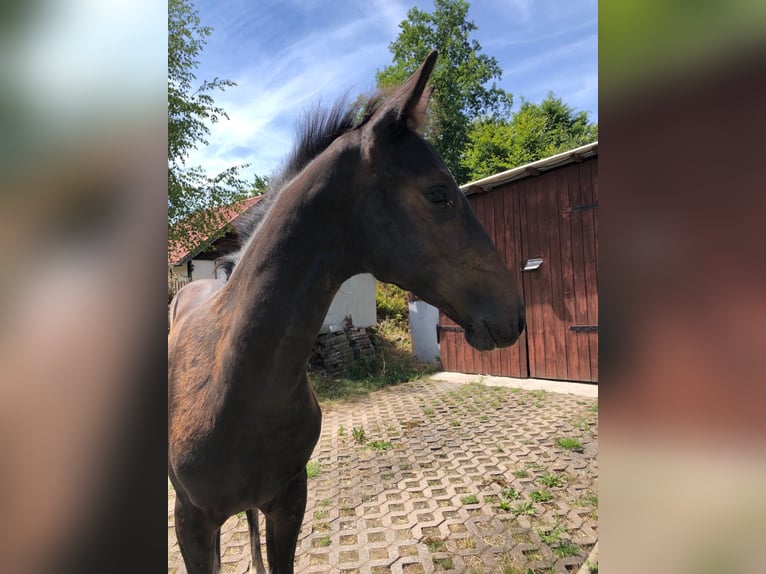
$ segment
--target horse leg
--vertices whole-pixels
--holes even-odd
[[[304,515],[307,499],[307,478],[305,469],[288,484],[284,491],[271,502],[265,511],[266,517],[266,535],[267,555],[271,574],[294,574],[294,560],[297,541]]]
[[[177,538],[188,574],[217,574],[220,569],[220,525],[209,518],[206,513],[189,502],[184,502],[181,495],[177,493],[175,509],[175,528]]]
[[[246,512],[250,537],[252,564],[254,566],[256,574],[266,574],[261,551],[258,517],[258,508],[250,508]]]

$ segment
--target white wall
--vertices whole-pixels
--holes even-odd
[[[215,278],[214,271],[215,262],[208,260],[201,260],[196,259],[192,260],[193,267],[192,276],[194,280],[209,278]],[[172,273],[180,276],[187,277],[187,265],[185,262],[184,264],[170,268]]]
[[[331,305],[323,324],[321,332],[338,331],[343,329],[345,318],[351,316],[354,327],[361,328],[369,327],[377,325],[376,312],[376,280],[371,274],[360,274],[350,278],[343,283],[337,293]],[[194,280],[208,278],[214,278],[214,261],[198,260],[193,260],[194,269],[192,274]],[[186,264],[170,268],[173,274],[186,277],[187,266]]]
[[[362,328],[376,325],[376,303],[375,299],[376,281],[371,274],[360,274],[350,278],[342,284],[335,297],[326,316],[321,332],[336,331],[343,329],[345,318],[349,315],[355,328]]]
[[[409,312],[411,333],[413,350],[418,359],[425,362],[433,362],[436,358],[440,357],[440,349],[437,340],[436,330],[439,319],[439,309],[421,300],[418,300],[413,302],[409,302]]]
[[[194,259],[192,262],[193,266],[192,277],[194,279],[202,279],[213,278],[215,277],[214,273],[215,261],[207,260],[200,260]]]

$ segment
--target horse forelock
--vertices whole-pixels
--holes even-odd
[[[224,256],[216,260],[215,269],[216,276],[226,279],[230,277],[250,239],[256,234],[260,225],[283,189],[317,157],[323,152],[339,137],[366,124],[383,100],[383,95],[379,92],[362,101],[349,103],[346,94],[339,98],[331,107],[327,108],[317,105],[305,112],[296,125],[296,143],[277,173],[271,178],[264,197],[241,214],[233,224],[242,245],[239,251]]]

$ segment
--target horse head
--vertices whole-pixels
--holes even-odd
[[[424,125],[426,109],[432,90],[426,87],[437,57],[437,52],[433,51],[414,74],[389,98],[379,107],[361,128],[360,139],[362,162],[357,178],[354,219],[359,222],[357,231],[359,255],[368,271],[383,281],[396,284],[441,309],[464,329],[467,342],[481,351],[514,344],[525,325],[524,304],[514,285],[514,280],[448,169],[435,149],[417,133]]]

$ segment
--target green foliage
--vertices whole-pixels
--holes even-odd
[[[311,479],[317,476],[321,471],[321,464],[315,461],[309,461],[306,466],[307,478]]]
[[[266,193],[269,181],[269,178],[265,176],[260,176],[256,174],[253,179],[250,185],[250,189],[248,191],[248,196],[258,196],[262,195]]]
[[[393,56],[393,64],[379,71],[376,76],[378,86],[384,88],[402,83],[414,72],[432,49],[438,48],[440,55],[430,81],[435,89],[430,108],[430,125],[425,135],[441,155],[458,183],[468,182],[468,171],[460,161],[468,140],[468,132],[472,121],[480,117],[501,117],[507,114],[512,102],[511,94],[498,87],[495,81],[501,78],[503,72],[495,58],[482,54],[480,44],[469,36],[477,27],[468,17],[469,3],[464,0],[434,0],[434,11],[429,13],[414,7],[407,14],[407,19],[400,23],[400,32],[396,40],[388,46]]]
[[[513,510],[514,514],[519,515],[534,515],[536,512],[531,502],[529,501],[524,501],[516,506]]]
[[[539,528],[536,529],[538,535],[543,542],[548,545],[554,545],[559,543],[561,539],[566,533],[566,529],[560,524],[558,523],[548,530],[546,530]]]
[[[360,444],[364,443],[366,439],[365,436],[365,430],[362,428],[358,428],[354,427],[352,430],[352,435],[356,443]]]
[[[564,479],[560,474],[545,472],[540,479],[540,482],[544,485],[550,488],[553,487],[562,487],[564,484]]]
[[[435,553],[440,551],[444,549],[445,543],[443,540],[436,537],[428,537],[423,540],[430,552]]]
[[[579,555],[582,550],[580,546],[575,544],[569,543],[563,543],[552,549],[556,555],[560,557],[574,556]]]
[[[475,180],[593,142],[598,139],[598,125],[589,122],[588,113],[584,111],[577,112],[551,93],[539,104],[524,101],[518,111],[513,114],[510,120],[496,117],[486,117],[476,120],[472,125],[468,134],[470,140],[466,148],[462,163],[471,180]]]
[[[376,302],[377,318],[379,322],[389,319],[401,324],[408,322],[408,311],[407,292],[393,284],[377,282],[376,291]]]
[[[514,488],[512,487],[506,489],[501,492],[502,497],[511,500],[515,500],[520,499],[521,493]]]
[[[556,439],[556,444],[560,447],[569,450],[573,450],[578,451],[583,449],[583,445],[579,439],[570,437],[565,437]]]
[[[250,195],[248,185],[239,175],[239,167],[231,167],[213,176],[207,174],[202,167],[185,165],[190,151],[207,144],[206,138],[210,132],[208,125],[228,116],[220,106],[216,106],[211,92],[225,89],[234,85],[232,81],[216,78],[196,84],[195,70],[199,64],[198,58],[212,29],[202,25],[197,11],[190,0],[170,0],[168,7],[168,232],[170,244],[190,249],[197,246],[201,236],[206,239],[223,230],[225,223],[214,208],[231,204]]]
[[[547,502],[553,499],[553,494],[546,490],[535,490],[530,495],[530,499],[534,502]]]

